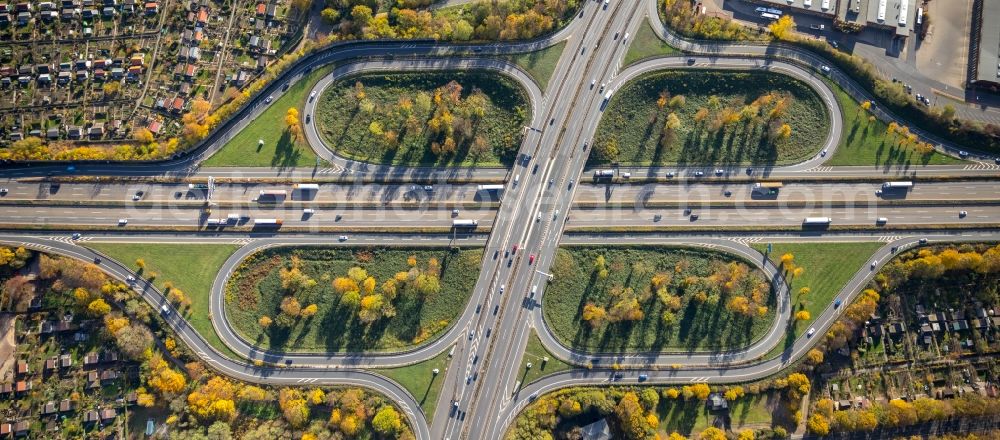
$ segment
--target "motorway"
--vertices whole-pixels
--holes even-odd
[[[129,228],[195,226],[206,219],[201,210],[205,195],[188,191],[186,185],[136,181],[100,183],[17,181],[24,178],[68,175],[64,166],[14,166],[0,171],[6,189],[0,223],[14,225],[110,226],[122,217],[130,220],[120,231],[88,233],[76,242],[65,232],[11,232],[0,234],[0,241],[90,261],[97,255],[84,247],[91,242],[241,243],[242,247],[226,261],[213,286],[210,312],[215,330],[231,349],[249,359],[291,365],[287,368],[255,367],[217,352],[175,312],[167,320],[200,358],[221,372],[241,380],[281,385],[349,384],[373,388],[399,403],[418,439],[500,439],[516,413],[540,393],[570,385],[609,383],[610,369],[570,370],[515,388],[527,338],[533,330],[555,355],[573,363],[628,364],[623,383],[635,382],[639,373],[649,374],[649,383],[732,382],[767,377],[802,355],[814,341],[802,336],[774,359],[760,359],[780,341],[788,314],[787,287],[773,267],[745,243],[762,240],[886,241],[872,259],[882,266],[895,249],[913,246],[920,236],[939,242],[1000,240],[994,230],[931,233],[879,231],[873,227],[867,232],[725,232],[725,227],[800,225],[804,216],[832,216],[835,224],[873,226],[876,217],[888,217],[890,225],[992,224],[1000,215],[1000,206],[981,202],[998,199],[988,180],[1000,174],[987,156],[973,154],[974,162],[959,165],[915,167],[830,167],[822,164],[835,150],[842,135],[838,106],[817,68],[826,62],[799,48],[688,42],[669,32],[657,19],[655,0],[619,0],[605,8],[598,2],[586,2],[579,17],[555,34],[526,43],[473,46],[419,42],[339,43],[304,58],[214,131],[193,153],[157,164],[78,164],[75,174],[190,179],[224,178],[244,183],[218,183],[211,200],[218,205],[212,219],[235,211],[283,218],[289,226],[330,226],[373,225],[408,229],[450,225],[453,207],[461,206],[459,218],[477,219],[490,234],[352,234],[346,242],[331,234],[247,233],[242,231],[138,232]],[[532,122],[523,139],[518,162],[511,169],[376,166],[335,156],[310,124],[306,139],[330,167],[275,169],[197,167],[266,109],[265,96],[280,96],[283,84],[301,80],[311,70],[330,63],[336,68],[313,87],[318,95],[337,79],[364,72],[389,70],[485,68],[500,72],[521,83],[532,102]],[[226,279],[245,257],[262,248],[286,245],[447,245],[484,247],[481,270],[468,305],[443,336],[404,353],[280,353],[260,351],[229,328],[222,302]],[[796,164],[751,165],[754,179],[842,178],[895,180],[915,176],[962,176],[979,180],[918,184],[904,197],[874,194],[878,185],[853,183],[787,184],[774,200],[751,197],[747,184],[726,181],[747,178],[744,166],[627,167],[633,178],[657,177],[673,181],[661,185],[584,185],[588,143],[603,113],[603,95],[589,87],[590,81],[607,82],[612,92],[641,73],[666,68],[765,69],[793,76],[811,85],[829,106],[832,129],[814,157]],[[610,242],[703,246],[732,253],[758,265],[778,286],[779,317],[765,336],[744,349],[723,353],[649,353],[632,355],[581,353],[560,345],[548,331],[537,306],[545,292],[548,269],[559,245]],[[358,368],[406,365],[428,359],[453,346],[456,354],[443,378],[437,414],[429,421],[411,395],[391,380]],[[563,41],[567,43],[546,90],[540,90],[529,75],[510,63],[481,58],[540,49]],[[620,69],[632,35],[649,19],[660,37],[693,56],[656,58]],[[284,205],[266,208],[253,201],[261,190],[288,189],[287,185],[253,182],[275,177],[290,181],[337,178],[346,184],[324,184],[316,194],[290,193]],[[719,227],[715,233],[562,233],[570,227],[700,226]],[[500,206],[474,207],[479,201],[472,185],[444,185],[453,177],[505,182]],[[876,273],[865,265],[836,296],[848,302]],[[869,99],[853,80],[834,68],[830,76],[858,100]],[[132,274],[124,265],[105,257],[100,267],[118,280]],[[135,287],[155,308],[164,303],[162,295],[149,283]],[[828,328],[839,312],[830,306],[814,321],[818,331]],[[676,204],[672,208],[614,209],[607,204]],[[693,222],[679,204],[717,203],[715,207],[691,206],[700,217]],[[932,139],[944,153],[955,154],[958,149],[944,140]],[[476,313],[480,304],[499,305],[499,314]],[[791,207],[751,206],[758,202],[792,203]],[[874,114],[888,121],[899,119],[877,107]],[[434,182],[431,193],[410,184]],[[302,208],[316,205],[316,214],[303,215]],[[312,115],[317,101],[310,101],[303,111]],[[651,368],[677,363],[680,369]],[[516,243],[521,249],[505,256]],[[808,209],[793,205],[814,202]],[[958,210],[969,212],[959,220]]]

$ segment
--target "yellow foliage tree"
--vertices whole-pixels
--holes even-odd
[[[235,386],[225,378],[214,376],[204,385],[189,394],[187,400],[191,412],[199,419],[203,421],[217,420],[230,421],[235,418],[236,412],[234,398],[236,393]]]
[[[771,23],[767,28],[774,37],[780,40],[793,40],[793,32],[795,28],[795,23],[791,15],[783,15],[781,18]]]

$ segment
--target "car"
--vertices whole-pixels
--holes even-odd
[[[136,281],[136,279],[134,276],[130,275],[126,277],[126,282],[131,284],[132,283]]]
[[[342,242],[348,240],[348,236],[344,235],[340,235],[338,239]]]
[[[959,153],[958,153],[960,157],[964,158],[968,157],[969,153],[967,151],[961,150],[960,149]]]
[[[687,63],[689,65],[694,65],[696,61],[696,59],[694,58],[688,58]]]
[[[600,85],[599,90],[599,91],[603,91],[605,89],[606,85],[607,84],[602,82]]]
[[[132,196],[132,200],[135,201],[137,201],[141,199],[141,196],[137,194],[136,194]]]
[[[590,86],[591,89],[595,87],[596,83],[596,79],[592,79],[592,83],[591,81]]]
[[[697,214],[691,214],[689,218],[690,218],[690,221],[697,221],[699,217],[699,215]]]
[[[920,238],[918,241],[919,244],[927,244],[928,240],[925,238]]]
[[[66,171],[71,172],[75,172],[76,168],[75,166],[71,165],[69,166],[67,166]]]
[[[675,173],[675,172],[670,171],[672,172],[669,172],[665,175],[669,178],[674,178],[676,174]]]
[[[700,171],[698,171],[694,173],[695,178],[696,177],[702,177],[704,176],[704,172]]]
[[[886,225],[888,221],[888,218],[884,217],[880,217],[876,219],[876,225]]]
[[[428,192],[432,192],[434,191],[434,187],[431,185],[427,185],[423,186],[424,191]]]
[[[879,190],[876,190],[875,193],[876,196],[880,196],[884,193],[883,192],[880,188]]]
[[[716,169],[715,171],[715,175],[718,176],[720,176],[724,174],[724,170],[722,169]]]
[[[814,335],[816,331],[815,328],[810,328],[807,332],[807,337],[810,337]]]
[[[968,215],[967,211],[962,210],[964,211],[959,211],[959,218],[964,218]]]
[[[839,308],[841,304],[841,299],[837,298],[834,302],[834,308]]]
[[[519,244],[515,244],[512,246],[512,250],[511,252],[512,254],[516,254],[516,253],[519,248]]]
[[[541,219],[541,212],[538,212],[536,215],[536,222],[539,222]]]
[[[724,193],[724,196],[727,197],[731,197],[732,195],[732,191],[728,190],[727,189]]]
[[[630,34],[627,32],[626,32],[623,37],[623,44],[627,43],[627,41],[629,37]]]
[[[558,211],[560,210],[556,210],[553,215],[553,220],[557,219],[560,212]]]
[[[535,257],[535,255],[534,254],[530,254],[529,257],[529,265],[534,263]]]
[[[499,293],[502,294],[504,293],[505,289],[505,284],[501,284],[499,289]]]
[[[306,117],[306,122],[307,124],[311,122],[311,114],[307,114]]]
[[[996,157],[998,158],[994,158],[994,160],[995,164],[996,164],[1000,165],[1000,157]]]
[[[162,304],[160,309],[162,314],[165,315],[170,315],[171,311],[170,307],[166,304]]]
[[[317,92],[314,90],[310,93],[309,98],[309,100],[310,102],[314,100],[315,97]]]
[[[878,262],[879,261],[875,260],[870,264],[870,269],[873,270],[876,268],[877,268]]]
[[[265,104],[270,104],[272,102],[273,98],[273,96],[269,96],[264,99]]]
[[[282,86],[281,90],[284,91],[285,91],[290,87],[290,83],[284,83]]]
[[[639,376],[638,374],[638,381],[642,382],[647,380],[648,379],[648,375],[644,374],[640,374]]]
[[[475,332],[474,330],[470,330],[468,334],[468,339],[471,340],[474,338]]]
[[[923,102],[922,95],[919,93],[918,92],[915,96],[917,101],[922,103]]]
[[[603,4],[603,8],[606,10],[609,4],[609,0],[604,0]]]
[[[615,372],[614,374],[613,372],[611,379],[614,381],[621,380],[624,376],[625,375],[621,372]]]
[[[825,157],[828,153],[828,149],[825,149],[821,151],[820,155],[821,157]]]
[[[93,263],[96,264],[100,264],[102,261],[101,257],[98,256],[93,258]]]
[[[0,195],[6,195],[8,193],[8,189],[6,188],[0,188]]]
[[[662,215],[660,214],[656,214],[655,216],[654,214],[653,220],[654,222],[658,222],[662,220]]]
[[[831,72],[831,68],[829,67],[830,66],[824,65],[820,67],[820,69],[824,74],[828,74]]]
[[[620,32],[615,32],[615,33],[613,37],[614,40],[617,40],[619,36]]]
[[[119,219],[118,220],[118,224],[119,226],[123,226],[127,225],[128,221],[128,219],[126,218],[121,218]]]
[[[685,208],[683,211],[684,215],[688,215],[691,214],[692,210],[691,208]]]
[[[78,240],[81,238],[81,234],[79,233],[73,233],[71,236],[73,240]]]
[[[839,47],[839,43],[835,41],[831,41],[830,44],[834,49],[840,48]]]
[[[746,174],[748,175],[752,175],[754,170],[753,169],[752,167],[748,167],[746,170]]]
[[[568,187],[568,189],[572,189],[572,187],[575,182],[572,178],[569,182]]]
[[[451,214],[453,218],[454,217],[457,217],[459,214],[459,209],[453,209]]]

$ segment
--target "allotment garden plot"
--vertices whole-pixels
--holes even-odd
[[[737,349],[750,345],[765,334],[774,319],[775,299],[768,281],[758,269],[736,257],[713,251],[682,247],[637,246],[633,247],[567,247],[559,250],[552,268],[553,280],[543,298],[545,319],[550,329],[563,344],[581,350],[603,352],[672,351],[700,351]]]
[[[439,336],[464,308],[477,279],[482,250],[354,248],[290,247],[264,250],[247,258],[229,281],[225,292],[227,318],[238,333],[250,343],[262,348],[282,351],[329,352],[391,351],[418,345]]]
[[[323,139],[340,155],[370,162],[414,165],[497,166],[512,163],[521,139],[521,129],[531,116],[526,94],[514,80],[501,74],[484,71],[459,72],[458,71],[382,74],[365,74],[344,79],[329,86],[321,96],[316,112],[316,123]]]
[[[617,90],[605,111],[594,138],[590,164],[610,163],[703,165],[712,164],[786,164],[800,162],[818,153],[830,132],[829,112],[816,92],[803,82],[784,75],[766,72],[666,71],[644,75]]]

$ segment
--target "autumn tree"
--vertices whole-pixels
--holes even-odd
[[[603,307],[597,306],[591,303],[586,303],[583,309],[582,319],[595,328],[601,325],[607,314],[607,313]]]
[[[133,323],[120,329],[113,335],[117,346],[125,356],[131,359],[136,360],[142,359],[153,344],[153,335],[145,325],[137,323]]]
[[[614,412],[620,424],[621,428],[628,438],[646,438],[654,432],[645,416],[645,413],[639,402],[638,396],[635,392],[629,391],[624,394],[615,407]]]
[[[300,390],[292,388],[282,388],[279,392],[279,396],[278,403],[284,417],[292,427],[297,428],[304,426],[308,421],[310,412],[307,401]]]
[[[801,311],[796,312],[794,316],[796,320],[801,321],[807,321],[812,318],[811,317],[810,313],[808,311],[804,310],[799,310]]]
[[[773,36],[780,40],[792,40],[795,27],[794,19],[789,15],[783,15],[783,16],[769,25],[768,29]]]
[[[189,394],[187,400],[189,408],[196,417],[203,421],[219,420],[224,421],[230,421],[235,418],[236,412],[234,398],[236,394],[236,387],[226,379],[219,376],[214,376],[205,384]]]
[[[830,423],[828,419],[821,414],[815,413],[810,416],[807,422],[807,427],[810,433],[821,436],[824,436],[830,433]]]
[[[272,323],[272,319],[268,316],[267,315],[263,315],[258,319],[258,323],[262,329],[266,329],[269,328]]]
[[[183,374],[171,368],[167,361],[157,354],[149,361],[150,374],[147,379],[147,383],[155,390],[164,395],[171,396],[177,394],[185,388],[186,384],[186,380]]]
[[[378,411],[372,419],[372,426],[375,431],[383,435],[392,435],[397,433],[402,427],[402,421],[398,412],[391,405],[386,405],[379,409]]]
[[[299,139],[302,133],[301,123],[299,116],[299,111],[294,107],[290,107],[286,112],[284,120],[286,126],[286,130],[291,134],[294,139]]]

